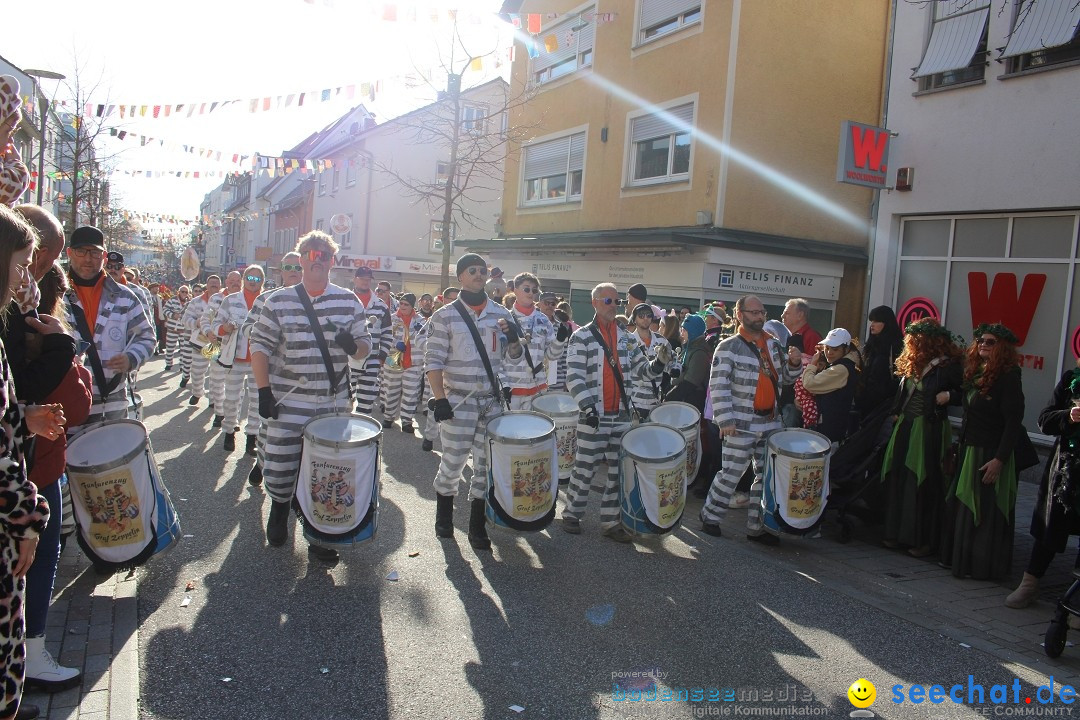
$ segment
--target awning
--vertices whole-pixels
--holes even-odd
[[[978,48],[988,19],[990,7],[984,6],[980,8],[948,16],[935,22],[926,52],[920,65],[914,74],[915,78],[961,69],[969,66]]]
[[[1075,0],[1025,0],[1017,15],[1016,23],[1002,56],[1011,57],[1068,44],[1075,37],[1080,19],[1080,4]]]

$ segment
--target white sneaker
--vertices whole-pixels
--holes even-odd
[[[744,492],[736,492],[733,496],[728,505],[728,509],[743,509],[748,507],[750,503],[750,498],[748,494]]]
[[[78,685],[81,681],[81,672],[77,669],[60,666],[46,649],[44,636],[35,638],[26,638],[26,678],[25,682],[27,687],[39,689],[49,693],[58,692]]]

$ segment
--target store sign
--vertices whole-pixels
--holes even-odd
[[[375,271],[398,271],[397,264],[397,258],[388,256],[349,255],[344,253],[340,253],[335,256],[334,265],[337,268],[352,268],[367,267]]]
[[[540,278],[576,281],[596,284],[610,282],[622,290],[633,284],[642,283],[649,287],[653,285],[667,287],[687,287],[687,278],[697,275],[701,263],[677,262],[641,262],[628,259],[624,261],[617,259],[610,261],[600,260],[546,261],[532,262],[529,270]]]
[[[438,276],[442,274],[442,262],[433,262],[406,260],[399,260],[400,272],[424,275],[429,275]],[[453,276],[453,270],[451,270],[449,275]]]
[[[756,294],[786,298],[800,298],[827,300],[837,300],[840,278],[789,271],[707,264],[704,272],[703,287],[728,292],[734,295]]]
[[[1019,346],[1025,345],[1048,275],[1039,273],[1025,275],[1019,292],[1017,292],[1017,276],[1013,273],[997,273],[989,290],[987,288],[988,279],[986,272],[970,272],[968,276],[972,328],[984,323],[1000,323],[1012,330],[1019,340]]]
[[[901,328],[905,328],[911,324],[929,318],[940,322],[940,312],[937,306],[931,299],[924,297],[913,297],[903,304],[897,317],[898,323]]]
[[[841,130],[836,180],[839,182],[880,189],[887,187],[887,177],[889,146],[891,137],[888,130],[851,121],[843,121]]]

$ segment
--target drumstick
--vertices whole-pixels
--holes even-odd
[[[306,387],[308,381],[306,377],[301,376],[297,380],[298,384],[284,394],[281,398],[277,400],[276,405],[280,405],[285,399],[297,389],[301,387]]]

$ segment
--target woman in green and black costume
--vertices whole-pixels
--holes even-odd
[[[946,412],[947,405],[959,404],[962,378],[962,351],[951,334],[935,320],[928,318],[909,325],[905,331],[904,348],[895,365],[901,383],[891,412],[897,419],[883,462],[882,477],[885,484],[886,516],[883,544],[889,548],[906,547],[915,558],[930,555],[936,551],[941,535],[941,525],[947,480],[942,473],[942,458],[951,441],[951,430]]]
[[[960,438],[958,471],[947,493],[948,514],[942,548],[943,566],[951,566],[954,576],[978,579],[1001,579],[1009,574],[1013,547],[1017,474],[1014,453],[1023,432],[1024,399],[1016,348],[1019,339],[1002,324],[983,324],[974,330],[974,339],[967,352],[964,371],[963,423]]]

